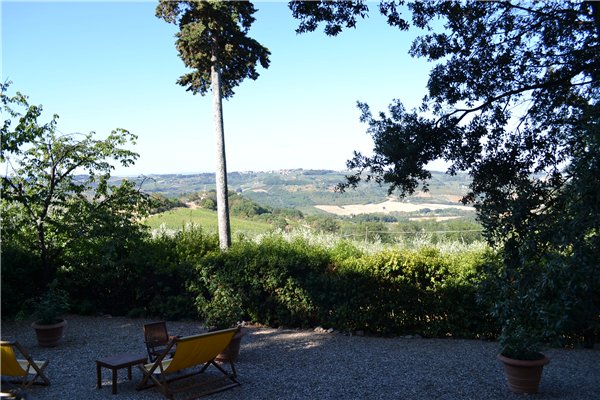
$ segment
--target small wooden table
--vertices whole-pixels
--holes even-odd
[[[132,380],[132,365],[142,364],[147,362],[147,356],[143,355],[126,353],[124,354],[120,354],[100,359],[96,361],[97,383],[97,388],[101,389],[101,366],[112,370],[112,394],[117,394],[117,369],[128,368],[128,379]]]

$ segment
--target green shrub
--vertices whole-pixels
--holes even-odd
[[[17,243],[10,241],[4,235],[1,250],[1,302],[2,318],[14,318],[18,313],[27,314],[32,313],[28,306],[31,301],[41,293],[42,287],[41,277],[43,268],[39,256],[30,250]],[[25,279],[28,284],[23,284]]]
[[[306,287],[304,280],[309,279],[317,273],[319,266],[323,264],[319,259],[325,256],[324,252],[308,246],[300,241],[288,242],[279,236],[268,236],[260,243],[245,241],[236,243],[225,253],[218,253],[207,256],[197,267],[200,276],[210,276],[212,280],[226,287],[236,288],[241,297],[246,317],[256,321],[272,325],[306,326],[316,322],[315,310],[309,293],[305,291]],[[198,292],[204,288],[204,296],[209,299],[211,295],[205,284],[199,284],[194,288]]]
[[[71,246],[58,275],[62,287],[68,288],[73,311],[86,314],[107,313],[118,315],[162,317],[166,319],[205,318],[207,323],[223,326],[243,320],[249,320],[272,326],[309,327],[319,325],[345,331],[361,330],[379,334],[417,334],[433,336],[489,337],[498,333],[496,322],[490,319],[487,312],[491,299],[482,291],[479,277],[484,265],[494,265],[490,254],[484,250],[442,252],[438,249],[422,248],[416,250],[392,249],[375,252],[364,251],[352,242],[340,240],[323,244],[310,237],[295,236],[291,240],[280,234],[266,235],[256,242],[239,237],[227,252],[220,251],[216,234],[207,234],[198,226],[192,226],[170,235],[165,233],[154,236],[132,236],[116,241],[99,238],[79,247]]]
[[[137,240],[107,241],[96,241],[69,254],[69,267],[62,267],[59,277],[69,290],[75,312],[87,314],[107,313],[115,315],[126,315],[132,312],[137,315],[159,317],[167,319],[196,318],[197,314],[192,296],[187,293],[187,287],[194,278],[194,266],[207,252],[219,247],[215,236],[206,234],[198,227],[192,227],[178,232],[173,236],[162,234],[152,238],[143,236]]]
[[[446,254],[434,249],[384,251],[373,254],[365,254],[348,242],[340,242],[330,250],[310,243],[301,238],[288,241],[278,234],[264,237],[259,243],[247,241],[237,242],[226,252],[216,251],[206,255],[197,266],[198,276],[205,278],[195,280],[194,294],[205,312],[212,299],[218,297],[218,290],[233,291],[242,306],[244,318],[272,326],[293,326],[304,327],[320,325],[342,330],[362,330],[382,334],[417,333],[428,336],[459,336],[466,337],[487,336],[497,330],[487,316],[485,307],[476,302],[478,287],[478,272],[485,260],[486,252],[456,253]]]
[[[204,318],[204,322],[206,326],[222,329],[230,328],[236,326],[242,319],[244,314],[241,295],[230,287],[224,286],[214,279],[210,279],[208,283],[210,294],[208,298],[200,294],[196,299],[196,304],[199,314]]]
[[[217,204],[215,200],[211,198],[207,197],[200,201],[200,207],[204,208],[205,209],[216,211],[217,209]]]

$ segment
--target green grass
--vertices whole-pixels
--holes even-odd
[[[199,225],[205,230],[209,232],[217,232],[218,227],[217,222],[217,216],[216,212],[204,209],[175,208],[175,209],[149,217],[144,223],[153,229],[157,229],[163,226],[167,229],[172,230],[178,230],[182,228],[187,224],[192,224]],[[259,234],[268,232],[273,230],[273,226],[264,222],[258,222],[234,217],[230,217],[230,221],[232,233]]]

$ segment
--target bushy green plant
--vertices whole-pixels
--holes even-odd
[[[501,332],[498,339],[501,354],[510,358],[524,360],[540,359],[544,357],[540,352],[545,344],[552,342],[557,344],[564,324],[567,320],[564,308],[568,306],[560,294],[560,288],[567,279],[560,277],[560,270],[564,271],[562,257],[524,258],[517,247],[508,246],[504,251],[502,264],[486,271],[487,275],[483,284],[483,289],[494,297],[491,303],[492,315],[501,323]]]
[[[216,200],[212,198],[208,197],[204,198],[200,201],[200,207],[204,208],[205,209],[216,211],[217,209],[217,207]]]
[[[27,307],[31,305],[31,300],[37,296],[40,292],[42,272],[43,268],[40,260],[38,256],[30,251],[23,243],[13,236],[5,234],[6,225],[2,224],[2,229],[1,260],[0,265],[1,269],[0,276],[1,287],[0,292],[2,318],[10,318],[15,317],[19,314],[25,315],[32,311]],[[27,285],[23,284],[23,277],[27,277]],[[4,212],[2,216],[3,222],[6,215]]]
[[[356,259],[362,257],[364,253],[353,243],[347,240],[343,240],[336,243],[329,251],[333,260],[337,262],[340,262],[346,259],[352,258]]]
[[[210,294],[210,299],[200,295],[196,299],[196,304],[199,313],[204,319],[205,326],[221,329],[230,328],[235,326],[241,322],[244,315],[241,296],[236,291],[231,288],[216,284]]]
[[[199,227],[188,227],[181,231],[170,234],[159,234],[140,241],[122,241],[127,247],[100,241],[94,243],[89,251],[77,253],[80,263],[70,269],[64,269],[60,275],[64,287],[68,287],[77,307],[85,305],[86,313],[107,312],[118,315],[157,316],[170,319],[202,317],[208,326],[229,327],[244,319],[274,326],[309,327],[320,325],[346,331],[362,330],[382,334],[418,333],[428,336],[489,336],[498,331],[486,318],[485,307],[474,302],[478,287],[478,276],[484,252],[478,251],[445,253],[432,247],[409,251],[402,249],[368,252],[349,241],[318,242],[309,237],[272,234],[257,240],[238,239],[228,251],[221,252],[215,234],[206,234]],[[99,250],[104,257],[93,256]]]
[[[81,247],[74,248],[67,254],[70,268],[62,268],[59,275],[64,287],[68,287],[73,303],[73,311],[87,314],[108,313],[114,315],[126,315],[133,311],[135,315],[169,319],[196,318],[198,314],[194,302],[194,296],[186,291],[189,282],[196,279],[194,265],[210,250],[218,247],[218,240],[198,227],[188,227],[171,235],[162,232],[152,237],[148,235],[120,237],[117,241],[96,239],[81,243]]]
[[[197,280],[193,289],[198,297],[201,312],[206,312],[212,299],[221,299],[214,304],[226,303],[222,300],[233,289],[246,317],[264,324],[306,327],[320,325],[342,330],[362,330],[384,334],[417,333],[429,336],[444,336],[448,335],[473,337],[493,335],[498,329],[489,321],[484,307],[475,303],[480,265],[484,258],[484,252],[458,253],[446,254],[434,249],[385,251],[373,254],[364,253],[349,243],[339,242],[332,250],[312,243],[300,237],[288,241],[282,235],[269,235],[258,241],[237,242],[226,252],[215,251],[206,255],[196,267],[202,279]],[[214,296],[216,288],[221,291],[218,296]]]
[[[38,300],[34,305],[34,316],[38,319],[37,323],[44,325],[50,325],[58,322],[61,315],[68,311],[69,307],[69,301],[67,292],[62,289],[58,286],[58,283],[55,279],[49,286],[47,292],[42,296]]]

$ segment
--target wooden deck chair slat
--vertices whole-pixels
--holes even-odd
[[[0,366],[0,375],[13,378],[12,383],[19,383],[24,389],[34,384],[45,385],[49,385],[50,381],[44,373],[44,370],[48,364],[48,361],[39,361],[33,360],[24,347],[15,341],[0,341],[0,349],[1,353]],[[25,359],[18,359],[15,350],[18,350]],[[18,380],[15,378],[21,378]]]
[[[144,338],[150,362],[154,362],[157,358],[164,350],[172,338],[168,333],[167,327],[165,321],[146,323],[143,327],[144,334]],[[174,354],[174,349],[171,349],[170,355]]]
[[[228,372],[215,362],[215,357],[224,350],[239,328],[231,328],[187,337],[177,338],[171,341],[164,352],[158,358],[155,362],[139,366],[144,376],[138,387],[138,391],[149,387],[149,380],[168,398],[173,398],[174,392],[169,386],[169,382],[201,374],[211,365],[215,366],[223,375],[223,379],[229,379],[231,384],[199,394],[200,396],[238,386],[235,369],[233,362],[229,362],[233,373]],[[171,359],[166,359],[169,349],[176,345],[176,349]],[[183,374],[180,372],[188,372]],[[201,385],[193,385],[193,387]]]
[[[164,371],[168,373],[179,371],[186,368],[208,362],[212,360],[225,349],[235,334],[238,329],[234,328],[228,332],[220,334],[206,334],[183,338],[177,342],[177,349],[168,366]]]

